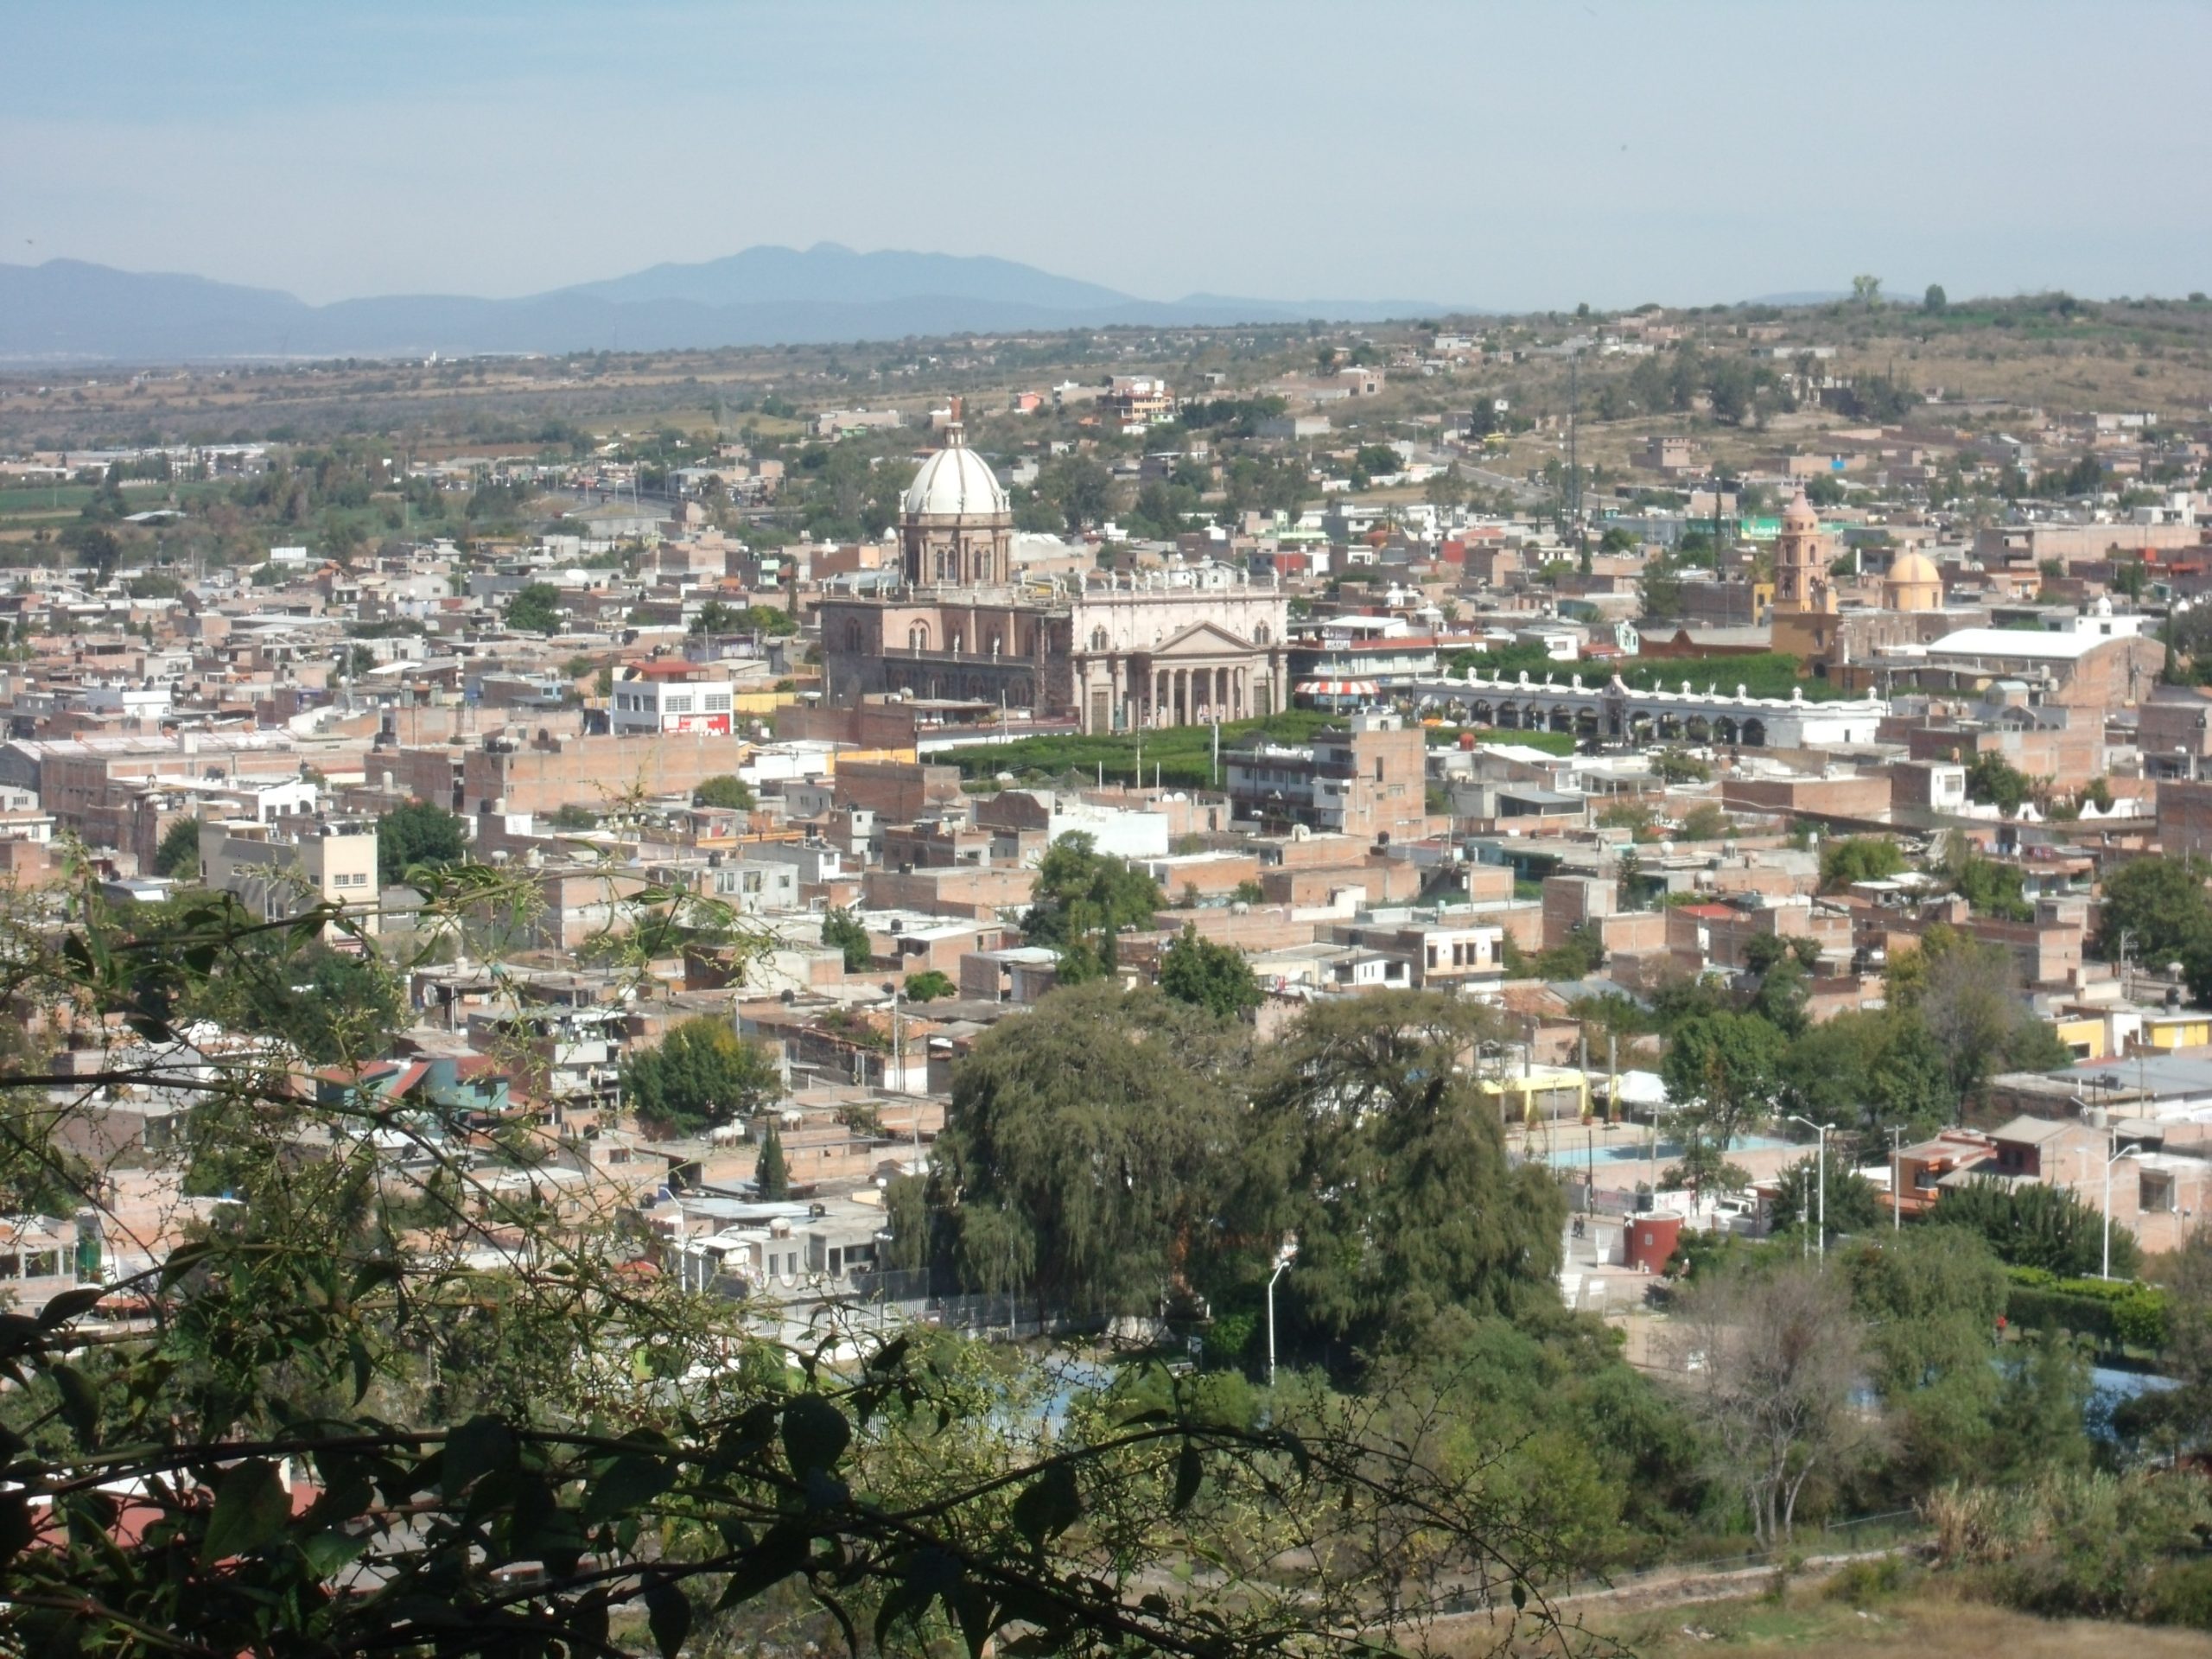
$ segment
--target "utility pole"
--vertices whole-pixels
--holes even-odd
[[[1818,1257],[1824,1265],[1825,1259],[1825,1157],[1827,1136],[1832,1126],[1817,1123],[1808,1118],[1792,1114],[1788,1120],[1814,1129],[1817,1138],[1816,1165],[1818,1187],[1817,1219]]]
[[[1583,573],[1587,574],[1589,556],[1584,520],[1582,478],[1579,465],[1579,348],[1570,348],[1568,355],[1570,372],[1570,404],[1568,412],[1567,503],[1573,543]]]
[[[1901,1230],[1901,1145],[1902,1126],[1893,1126],[1891,1130],[1892,1142],[1891,1176],[1893,1220],[1893,1231]]]

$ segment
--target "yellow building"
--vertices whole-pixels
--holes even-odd
[[[2203,1046],[2212,1043],[2212,1014],[2186,1011],[2169,1014],[2145,1014],[2142,1024],[2144,1041],[2154,1050],[2169,1051]]]
[[[1517,1066],[1504,1076],[1483,1076],[1478,1079],[1478,1088],[1485,1099],[1497,1103],[1501,1122],[1530,1123],[1566,1119],[1579,1121],[1591,1110],[1592,1100],[1589,1077],[1575,1068],[1537,1065],[1524,1071]]]
[[[1882,584],[1883,609],[1893,612],[1939,611],[1943,608],[1944,594],[1941,575],[1932,561],[1916,551],[1906,551],[1892,562]]]
[[[2060,1041],[2066,1046],[2077,1063],[2101,1061],[2108,1056],[2107,1017],[2100,1015],[2063,1017],[2054,1021],[2054,1028]]]

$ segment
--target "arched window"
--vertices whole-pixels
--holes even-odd
[[[930,639],[930,630],[926,622],[916,621],[909,627],[908,642],[910,649],[918,652],[929,650]]]
[[[1270,629],[1267,624],[1262,623],[1256,626],[1254,634],[1255,644],[1265,646],[1271,642]]]
[[[1107,631],[1102,627],[1094,629],[1090,638],[1090,649],[1095,652],[1102,652],[1107,649],[1108,642]]]

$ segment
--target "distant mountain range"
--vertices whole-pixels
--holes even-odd
[[[1447,308],[1421,301],[1263,301],[1203,294],[1156,302],[998,258],[896,251],[861,252],[825,243],[804,251],[764,245],[704,264],[658,265],[631,275],[510,300],[409,295],[310,305],[288,294],[176,274],[135,273],[68,259],[30,266],[0,264],[0,360],[20,363],[424,356],[645,350],[894,340],[969,332],[1049,331],[1077,327],[1376,321],[1438,314]]]

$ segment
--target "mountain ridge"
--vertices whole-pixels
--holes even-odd
[[[543,353],[883,341],[964,332],[1054,331],[1090,327],[1277,325],[1306,321],[1370,321],[1447,310],[1428,302],[1265,301],[1207,294],[1155,302],[997,257],[882,251],[863,253],[824,242],[802,251],[764,244],[714,261],[659,264],[622,276],[505,300],[445,294],[369,296],[312,305],[281,290],[219,282],[185,272],[132,272],[71,258],[0,267],[0,360],[33,363]]]

